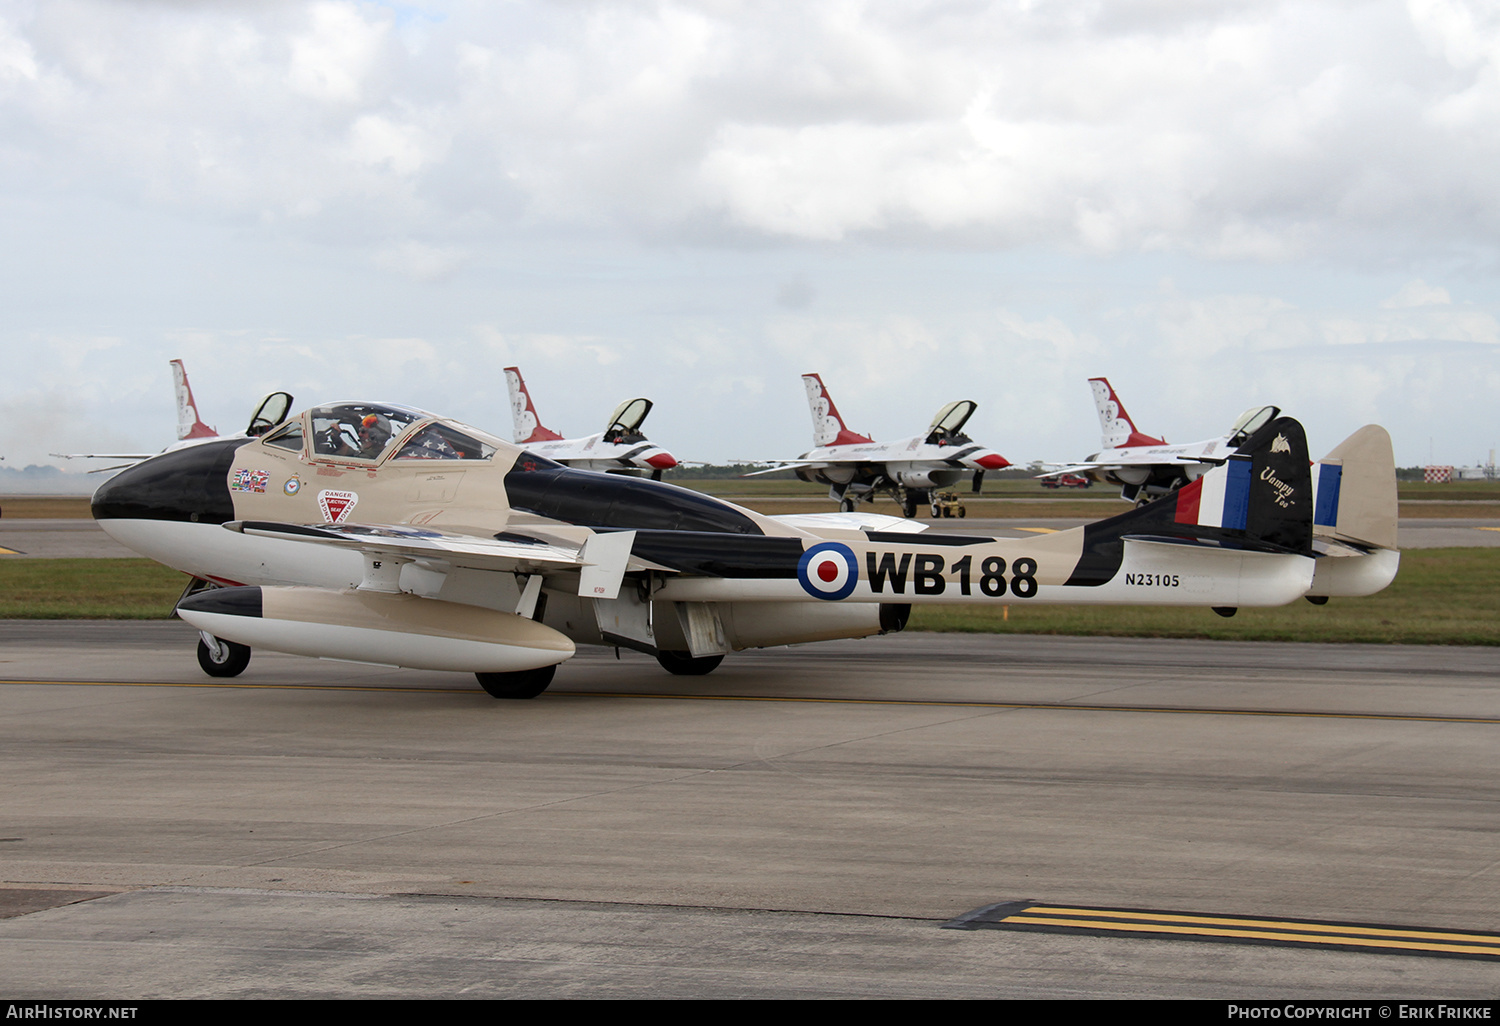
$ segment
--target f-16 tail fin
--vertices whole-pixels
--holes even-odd
[[[514,439],[518,445],[542,441],[562,440],[563,436],[542,426],[518,367],[504,368],[508,388],[513,420]]]
[[[1143,445],[1158,445],[1165,444],[1164,440],[1145,435],[1138,430],[1112,388],[1106,377],[1088,379],[1093,393],[1101,427],[1102,447],[1107,449]]]
[[[807,396],[813,424],[813,444],[817,447],[848,444],[873,443],[872,438],[850,431],[846,426],[817,373],[809,373],[802,376]]]
[[[1305,432],[1297,420],[1283,417],[1269,422],[1246,441],[1226,462],[1155,502],[1085,527],[1084,553],[1069,584],[1105,584],[1119,567],[1126,537],[1161,542],[1218,546],[1222,548],[1312,556],[1313,552],[1313,488]]]
[[[182,360],[175,359],[170,361],[173,374],[178,423],[177,436],[179,440],[217,437],[216,430],[202,422],[196,406]]]
[[[1315,497],[1314,530],[1316,536],[1369,547],[1396,549],[1398,504],[1392,442],[1388,433],[1379,425],[1366,425],[1347,438],[1316,464],[1315,472]]]

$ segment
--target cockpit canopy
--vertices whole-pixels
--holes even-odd
[[[646,440],[639,428],[653,407],[652,401],[644,398],[636,398],[620,403],[611,416],[609,425],[605,432],[605,441],[617,444],[630,444]]]
[[[1257,431],[1279,415],[1280,407],[1270,405],[1247,409],[1235,422],[1229,435],[1229,445],[1240,445]]]
[[[366,402],[341,402],[313,408],[265,437],[265,445],[303,452],[308,459],[338,462],[418,459],[488,460],[496,453],[499,440],[473,428],[442,419],[418,409],[390,404]]]
[[[939,410],[929,427],[928,444],[948,445],[971,442],[970,438],[962,433],[962,428],[977,408],[977,403],[970,400],[962,400],[949,403]]]

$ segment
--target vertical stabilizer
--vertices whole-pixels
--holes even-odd
[[[1117,448],[1141,445],[1164,445],[1164,440],[1145,435],[1139,432],[1106,377],[1089,379],[1100,421],[1103,448]]]
[[[828,394],[818,374],[810,373],[802,376],[807,396],[813,424],[813,444],[818,447],[862,443],[874,443],[872,438],[850,431],[846,426]]]
[[[512,411],[514,439],[517,445],[543,441],[562,440],[563,436],[541,425],[527,388],[517,367],[504,368]]]
[[[1205,543],[1226,548],[1278,552],[1307,556],[1313,555],[1313,486],[1305,435],[1301,424],[1292,418],[1277,418],[1248,439],[1224,463],[1151,504],[1085,526],[1084,554],[1068,584],[1094,586],[1108,582],[1120,567],[1124,542],[1131,536],[1153,540]]]
[[[1317,537],[1388,549],[1397,549],[1398,502],[1392,442],[1385,429],[1377,425],[1366,425],[1343,441],[1316,465],[1314,530]]]
[[[170,361],[173,375],[177,412],[177,438],[182,440],[217,437],[217,431],[201,421],[182,361],[175,359]]]

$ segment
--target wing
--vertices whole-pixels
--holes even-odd
[[[630,557],[635,531],[623,531],[592,535],[581,547],[565,546],[515,533],[481,536],[429,530],[402,525],[309,525],[260,521],[237,521],[224,524],[227,529],[250,535],[336,546],[360,551],[366,559],[364,590],[394,591],[401,563],[419,561],[444,567],[511,572],[526,575],[546,575],[575,571],[580,573],[579,595],[615,598],[626,571],[662,568]]]
[[[887,533],[917,533],[927,530],[928,525],[917,521],[889,515],[870,512],[829,512],[809,514],[787,514],[772,516],[771,519],[811,534],[818,535],[825,531],[877,531]]]

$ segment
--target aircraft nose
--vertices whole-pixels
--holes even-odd
[[[659,451],[646,459],[646,463],[650,465],[653,469],[660,470],[672,469],[678,466],[678,462],[671,454],[664,451]]]
[[[984,455],[975,460],[979,467],[985,470],[999,470],[1011,465],[1008,460],[996,453],[991,452]]]
[[[237,449],[248,440],[240,438],[208,442],[162,453],[120,472],[97,488],[92,500],[92,512],[96,520],[160,520],[220,524],[234,519],[233,505],[228,487],[228,473]]]

